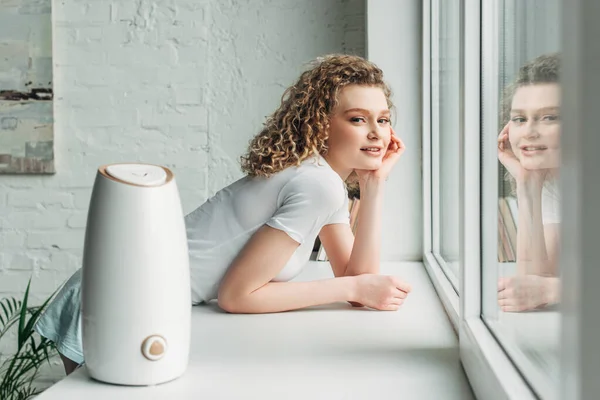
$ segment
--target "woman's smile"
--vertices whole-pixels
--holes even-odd
[[[522,156],[530,157],[538,155],[540,155],[549,148],[546,147],[548,146],[540,145],[525,145],[520,148]]]
[[[380,147],[364,147],[360,150],[368,156],[375,157],[380,157],[382,153],[382,152]]]

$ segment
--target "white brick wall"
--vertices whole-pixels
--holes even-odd
[[[11,295],[21,296],[31,275],[33,302],[38,304],[80,266],[87,208],[97,166],[120,161],[137,161],[161,164],[172,168],[177,179],[185,213],[190,211],[223,186],[240,177],[239,158],[251,137],[259,131],[265,116],[274,110],[284,89],[298,76],[303,64],[317,56],[334,52],[364,53],[364,0],[256,1],[180,0],[54,0],[53,5],[53,42],[56,175],[50,176],[0,176],[0,297]],[[54,369],[54,379],[61,369]]]

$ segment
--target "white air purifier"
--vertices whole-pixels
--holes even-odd
[[[115,164],[101,167],[97,173],[89,207],[83,256],[82,279],[82,341],[86,367],[91,377],[102,382],[124,385],[155,385],[178,378],[186,371],[189,356],[191,307],[189,261],[185,223],[178,191],[172,171],[164,167],[142,164]]]

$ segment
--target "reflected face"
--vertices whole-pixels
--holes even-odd
[[[342,173],[347,176],[355,169],[375,170],[381,166],[382,159],[390,142],[391,131],[390,122],[390,113],[385,94],[381,88],[369,86],[349,85],[342,89],[338,95],[338,104],[331,117],[328,143],[329,149],[326,158],[328,162],[338,173]]]
[[[529,170],[546,169],[554,169],[560,167],[560,88],[558,84],[550,83],[548,84],[538,84],[519,87],[514,94],[511,106],[509,132],[509,138],[512,150],[524,168]]]

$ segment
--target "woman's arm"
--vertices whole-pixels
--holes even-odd
[[[553,261],[548,256],[546,236],[542,218],[542,191],[543,181],[532,181],[534,182],[517,183],[518,215],[517,244],[517,270],[519,274],[533,274],[543,276],[551,275],[555,268]]]
[[[504,312],[516,312],[529,310],[556,303],[560,301],[560,281],[556,275],[558,252],[558,224],[548,224],[544,225],[542,219],[541,182],[529,185],[517,183],[517,193],[519,204],[517,243],[517,275],[512,277],[503,277],[498,280],[498,303]]]
[[[383,197],[386,180],[397,162],[405,150],[405,145],[390,127],[390,140],[380,168],[376,170],[355,170],[359,178],[360,192],[360,204],[356,237],[353,237],[352,231],[348,226],[336,224],[332,225],[326,225],[321,231],[319,235],[329,257],[331,266],[336,276],[354,276],[362,274],[378,274],[380,269],[381,224]]]
[[[265,225],[256,232],[233,262],[220,285],[218,296],[219,306],[228,312],[237,313],[266,313],[286,311],[336,302],[351,301],[359,301],[369,307],[384,310],[396,310],[402,303],[409,289],[405,284],[395,277],[376,275],[367,275],[360,277],[342,277],[309,282],[271,282],[288,261],[299,245],[284,232]]]
[[[376,274],[380,271],[381,222],[384,182],[374,180],[361,186],[361,197],[358,218],[359,222],[355,238],[349,225],[343,224],[326,225],[321,230],[319,236],[328,256],[335,276],[353,276],[363,274]]]
[[[542,184],[527,184],[517,182],[518,217],[517,238],[517,270],[519,274],[529,274],[542,275],[543,265],[548,263],[542,217]]]

